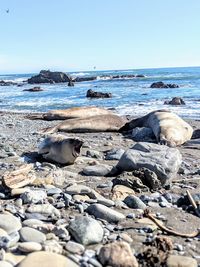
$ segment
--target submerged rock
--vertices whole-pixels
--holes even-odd
[[[171,98],[173,99],[169,101],[165,101],[164,104],[173,105],[185,105],[185,103],[183,99],[179,97],[173,97],[175,98]]]
[[[151,84],[150,88],[178,88],[180,87],[176,84],[166,84],[161,81],[160,82],[156,82]]]
[[[112,94],[110,93],[106,93],[94,91],[91,89],[90,88],[87,92],[86,97],[95,98],[111,98],[112,96]]]

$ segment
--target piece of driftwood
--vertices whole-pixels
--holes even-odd
[[[33,170],[33,164],[27,164],[20,167],[16,170],[8,172],[5,172],[3,176],[3,181],[6,186],[11,189],[20,188],[25,186],[31,183],[35,180],[36,177],[32,170]]]
[[[163,225],[155,218],[153,214],[152,215],[148,209],[147,209],[145,210],[144,211],[144,216],[150,219],[162,230],[169,234],[182,237],[189,238],[195,237],[199,235],[200,234],[200,230],[198,230],[192,233],[186,234],[188,233],[181,233],[177,231],[170,229]]]
[[[196,203],[195,202],[192,196],[189,191],[188,189],[186,192],[189,200],[194,209],[197,216],[200,217],[200,212],[198,208]]]

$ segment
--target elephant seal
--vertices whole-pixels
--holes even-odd
[[[113,114],[108,114],[106,115],[101,115],[93,116],[86,118],[80,118],[67,120],[53,127],[43,129],[42,132],[45,133],[54,133],[58,131],[69,132],[79,133],[92,132],[115,132],[119,130],[124,124],[127,121],[121,117]]]
[[[63,110],[52,110],[42,114],[32,114],[25,117],[32,120],[36,120],[38,119],[50,121],[55,120],[63,120],[76,118],[80,118],[92,116],[101,115],[113,114],[111,111],[103,108],[93,107],[75,107],[71,108]]]
[[[130,130],[136,127],[147,127],[151,128],[155,136],[158,143],[161,144],[167,145],[171,147],[179,146],[180,145],[191,139],[193,132],[193,128],[186,122],[177,115],[167,110],[158,110],[150,113],[145,116],[133,120],[125,124],[120,130],[120,132]]]
[[[43,158],[50,161],[56,162],[62,164],[73,164],[76,158],[79,156],[81,147],[83,143],[83,142],[77,139],[69,138],[64,137],[66,136],[60,135],[56,135],[45,138],[39,146],[39,149],[38,154],[42,155]]]

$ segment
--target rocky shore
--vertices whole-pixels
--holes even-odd
[[[157,185],[152,187],[144,184],[138,178],[142,173],[126,172],[114,177],[107,177],[108,172],[118,163],[124,151],[136,144],[131,135],[123,135],[119,133],[85,133],[78,134],[72,133],[64,135],[81,139],[84,143],[80,155],[73,165],[62,166],[39,159],[37,153],[39,144],[45,137],[38,131],[43,128],[56,125],[59,121],[25,120],[25,114],[0,113],[0,257],[0,267],[7,267],[17,266],[22,267],[47,266],[68,266],[99,267],[103,266],[124,267],[148,266],[187,267],[195,267],[200,266],[200,234],[193,237],[188,235],[200,229],[200,218],[188,198],[187,191],[189,191],[199,208],[200,198],[200,139],[194,139],[177,148],[182,156],[181,166],[172,181],[164,186]],[[16,186],[8,182],[10,175],[22,176],[23,185]],[[175,235],[162,229],[159,224],[184,235]],[[158,223],[153,222],[144,212],[147,208]],[[200,129],[200,121],[188,121],[196,129]]]

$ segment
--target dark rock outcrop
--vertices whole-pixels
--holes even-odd
[[[179,97],[174,97],[174,99],[173,97],[171,101],[165,101],[164,104],[173,105],[185,105],[185,103],[183,99]]]
[[[0,80],[0,86],[6,86],[17,85],[17,83],[9,81]]]
[[[95,76],[91,76],[89,77],[76,77],[74,80],[74,82],[78,82],[91,81],[95,80],[98,78]]]
[[[28,89],[24,89],[23,91],[35,92],[44,91],[41,87],[35,87]]]
[[[111,98],[112,96],[112,94],[110,93],[105,93],[93,91],[94,90],[90,89],[87,91],[86,97],[95,98]]]
[[[74,83],[71,79],[68,83],[69,88],[70,87],[73,87],[74,85]]]
[[[166,84],[161,81],[160,82],[156,82],[151,84],[150,88],[178,88],[180,87],[176,84]]]
[[[28,79],[28,83],[30,84],[49,83],[58,83],[69,82],[71,81],[71,77],[65,73],[61,72],[52,72],[48,70],[41,70],[39,74]]]

